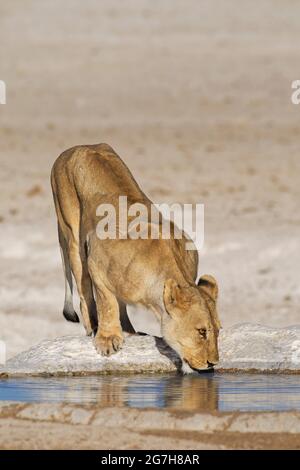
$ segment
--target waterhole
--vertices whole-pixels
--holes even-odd
[[[300,375],[294,375],[230,374],[208,373],[207,374],[186,376],[176,375],[102,376],[78,377],[7,379],[0,380],[0,400],[35,402],[61,402],[86,404],[93,403],[102,406],[118,406],[140,408],[150,407],[182,410],[209,411],[271,411],[300,410]]]

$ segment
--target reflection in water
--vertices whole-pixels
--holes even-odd
[[[300,376],[296,375],[229,374],[207,373],[187,376],[176,375],[160,376],[155,375],[115,376],[66,377],[62,378],[33,378],[0,380],[0,400],[50,402],[96,403],[102,406],[119,406],[143,408],[147,407],[164,408],[199,411],[229,411],[233,410],[250,411],[300,409]]]
[[[205,376],[191,376],[185,377],[179,376],[165,377],[158,380],[152,380],[147,386],[146,395],[143,377],[132,379],[128,382],[126,390],[128,399],[124,401],[128,407],[147,407],[170,408],[189,410],[204,410],[213,411],[218,409],[218,381],[211,380],[213,373],[209,379],[206,373]]]

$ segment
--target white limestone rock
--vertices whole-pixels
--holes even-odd
[[[110,357],[103,357],[96,352],[92,343],[92,339],[84,336],[67,336],[58,338],[54,340],[46,340],[9,360],[6,365],[0,371],[9,375],[55,375],[109,373],[159,373],[173,372],[179,369],[181,362],[176,354],[164,344],[162,339],[149,336],[126,336],[124,348]],[[252,324],[243,324],[221,331],[219,344],[220,348],[220,363],[215,369],[228,370],[285,371],[300,372],[300,326],[278,329]]]
[[[255,324],[246,323],[235,326],[222,331],[220,339],[220,362],[218,367],[226,369],[255,370],[280,371],[287,370],[300,372],[300,325],[283,328],[273,328]]]
[[[26,351],[17,355],[8,361],[5,367],[0,370],[0,372],[5,372],[9,375],[56,375],[79,374],[111,373],[115,372],[122,373],[134,373],[168,372],[176,371],[176,364],[181,365],[177,355],[167,347],[160,338],[135,335],[126,337],[124,346],[119,352],[109,357],[104,357],[97,353],[95,349],[91,338],[83,336],[67,336],[58,338],[54,340],[46,340]]]

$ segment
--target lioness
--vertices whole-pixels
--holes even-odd
[[[217,340],[220,326],[216,306],[218,291],[217,283],[213,277],[208,275],[202,276],[196,286],[198,258],[197,251],[186,251],[185,246],[186,238],[175,239],[172,231],[170,239],[130,239],[111,239],[99,240],[96,233],[96,228],[99,217],[95,214],[99,203],[110,203],[117,207],[117,203],[119,195],[126,195],[131,203],[139,202],[149,207],[152,203],[141,190],[126,165],[108,144],[103,144],[78,146],[67,150],[60,155],[52,167],[51,182],[58,221],[58,231],[65,273],[65,300],[63,314],[67,320],[75,322],[80,321],[73,307],[72,290],[72,272],[75,278],[80,299],[80,307],[84,326],[88,335],[95,331],[94,343],[96,350],[104,355],[110,355],[122,347],[123,337],[119,309],[121,303],[134,305],[140,304],[150,309],[159,317],[163,339],[181,356],[184,371],[199,370],[210,368],[218,362],[218,349]]]

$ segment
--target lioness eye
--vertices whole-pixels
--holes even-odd
[[[205,340],[207,336],[207,332],[206,328],[202,328],[198,329],[199,334],[200,334]]]

